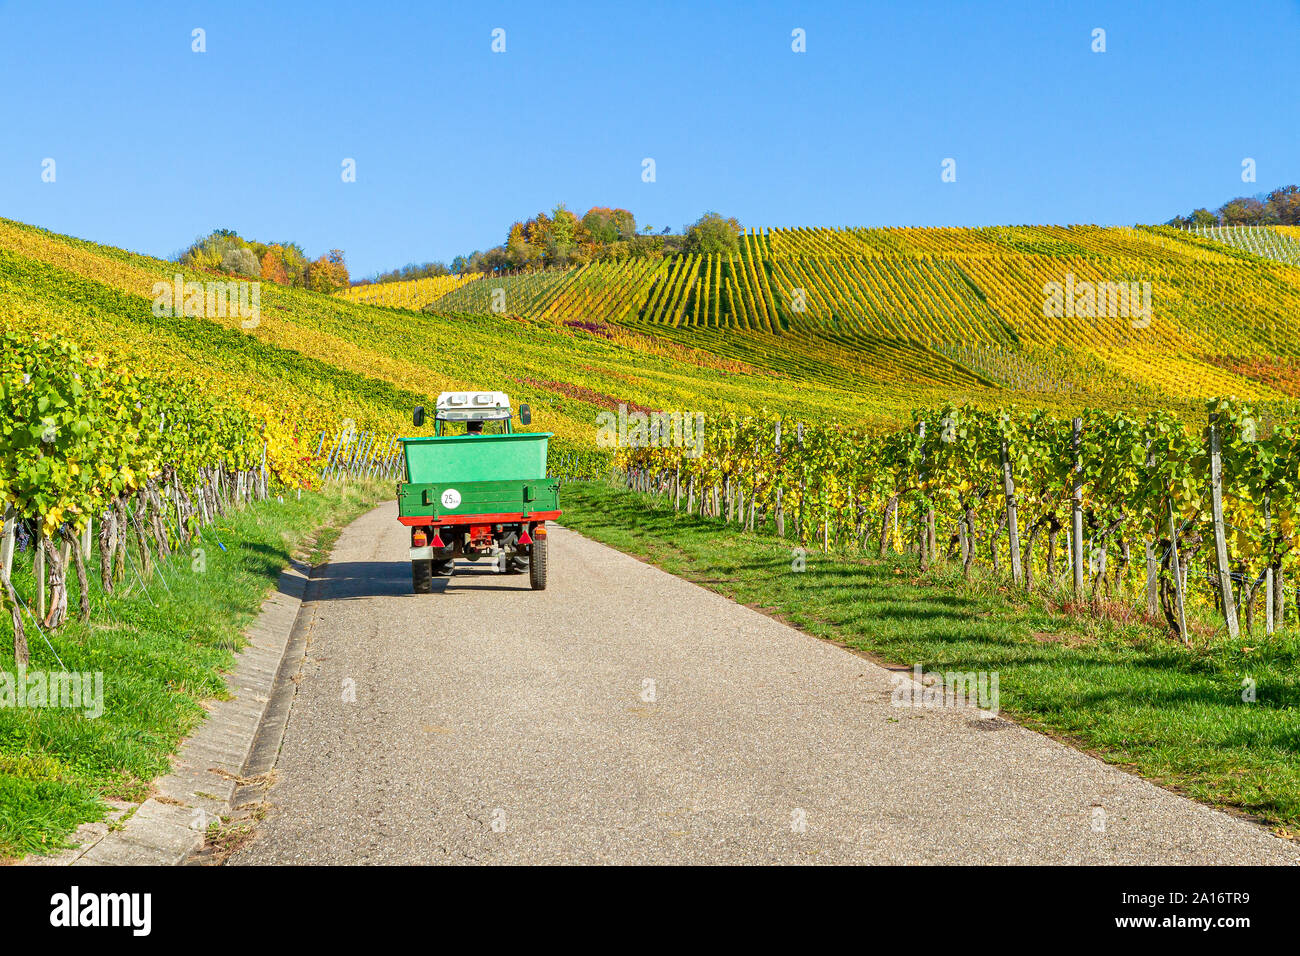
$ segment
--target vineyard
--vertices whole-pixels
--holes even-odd
[[[1268,634],[1297,613],[1285,600],[1285,581],[1294,579],[1300,559],[1300,431],[1237,401],[1212,401],[1200,430],[1162,411],[1140,414],[1088,412],[1071,420],[1013,408],[988,411],[950,404],[917,412],[911,427],[871,436],[846,427],[795,425],[774,416],[732,416],[706,430],[703,444],[685,448],[652,420],[617,453],[630,487],[667,496],[679,511],[789,538],[798,546],[879,554],[912,552],[923,571],[934,561],[959,561],[967,576],[978,560],[1019,588],[1064,591],[1081,607],[1144,597],[1146,614],[1190,644],[1189,609],[1214,609],[1232,640],[1261,623]]]
[[[402,428],[411,406],[443,389],[473,387],[488,378],[534,406],[566,455],[594,449],[595,415],[619,406],[720,411],[777,408],[810,422],[838,419],[878,429],[908,420],[911,408],[950,400],[988,409],[1015,400],[1061,413],[1082,409],[1164,408],[1186,418],[1209,396],[1231,395],[1282,410],[1300,393],[1294,318],[1300,314],[1300,270],[1229,243],[1235,232],[1204,236],[1171,228],[1031,227],[748,230],[741,238],[739,257],[691,256],[599,262],[576,269],[493,277],[458,276],[360,287],[335,297],[276,286],[262,288],[260,318],[249,327],[235,316],[153,308],[154,288],[181,272],[174,264],[0,220],[0,314],[7,329],[54,335],[113,356],[113,363],[196,381],[262,420],[277,416],[305,433],[334,432],[343,420],[390,434]],[[1080,288],[1150,282],[1150,315],[1046,314],[1044,287],[1054,283]],[[292,473],[281,443],[271,443],[267,465],[272,475]],[[184,282],[197,284],[223,277],[185,272]],[[409,312],[442,290],[416,323]],[[458,362],[425,357],[446,356],[452,343]]]
[[[417,279],[353,286],[338,293],[341,298],[358,303],[399,308],[419,309],[479,277],[475,274],[428,277]]]
[[[1268,401],[1298,394],[1226,367],[1231,359],[1262,354],[1296,356],[1296,318],[1300,313],[1300,272],[1285,252],[1296,244],[1283,230],[1186,232],[1166,227],[1035,227],[746,230],[737,257],[709,255],[592,263],[576,269],[507,277],[485,276],[451,291],[426,308],[430,313],[500,313],[546,322],[607,323],[714,349],[718,332],[726,332],[738,355],[770,345],[878,360],[883,343],[920,350],[931,367],[943,368],[942,355],[986,383],[1106,404],[1116,391],[1148,401],[1185,405],[1221,393]],[[1060,297],[1053,308],[1049,291],[1055,286]]]
[[[489,379],[532,406],[565,453],[594,450],[594,419],[599,410],[619,407],[739,408],[782,405],[816,421],[841,414],[849,404],[860,406],[863,422],[899,421],[918,397],[991,401],[998,386],[925,347],[882,339],[873,354],[861,355],[853,342],[794,334],[740,342],[726,329],[646,329],[573,318],[560,322],[484,311],[427,315],[414,323],[406,310],[350,302],[340,297],[262,284],[260,320],[246,328],[238,317],[153,309],[153,288],[181,273],[188,284],[226,277],[180,270],[170,263],[0,220],[0,320],[7,329],[56,334],[117,356],[115,361],[208,382],[238,403],[274,408],[309,432],[333,431],[348,417],[360,428],[396,432],[409,420],[409,408],[442,390],[477,387]],[[554,281],[556,274],[541,273],[508,279],[522,287]],[[267,466],[277,474],[281,463],[273,454]],[[453,343],[457,362],[445,358]]]
[[[1199,237],[1247,251],[1253,254],[1294,266],[1300,265],[1300,240],[1294,235],[1294,227],[1283,227],[1253,226],[1195,226],[1187,228],[1190,233]]]
[[[26,665],[28,658],[21,605],[10,579],[16,524],[36,530],[39,625],[55,629],[66,620],[68,562],[73,559],[81,593],[79,616],[87,621],[90,610],[85,561],[89,557],[92,529],[96,528],[103,590],[110,595],[127,572],[129,538],[135,542],[143,576],[151,574],[151,552],[165,559],[229,505],[269,497],[267,456],[273,449],[281,462],[279,481],[306,484],[313,481],[313,455],[300,441],[295,426],[272,413],[259,418],[237,405],[184,382],[151,376],[82,351],[60,336],[36,337],[5,331],[0,356],[0,499],[4,504],[3,552],[0,556],[0,598],[12,621],[16,662]],[[51,600],[45,607],[46,570]]]

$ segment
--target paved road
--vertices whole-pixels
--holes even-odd
[[[551,533],[551,588],[532,593],[525,577],[497,576],[465,564],[441,594],[412,595],[405,535],[387,504],[349,526],[302,609],[311,639],[268,802],[275,807],[231,863],[405,863],[540,862],[1225,863],[1296,864],[1300,850],[1251,823],[1205,808],[1001,719],[985,720],[968,710],[911,710],[892,707],[890,671],[563,529]],[[355,703],[343,700],[348,680],[355,682]]]

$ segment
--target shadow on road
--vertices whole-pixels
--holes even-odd
[[[318,577],[313,578],[308,589],[307,600],[346,600],[411,594],[411,583],[410,562],[361,561],[357,562],[332,562],[323,567]]]
[[[305,600],[351,600],[391,596],[413,596],[410,562],[363,561],[330,563],[323,568],[320,576],[310,580]],[[509,575],[495,573],[488,565],[478,566],[459,562],[452,578],[434,577],[432,584],[433,593],[465,591],[507,591],[530,590],[528,574]]]
[[[458,563],[452,577],[434,577],[432,584],[433,593],[454,593],[458,591],[509,591],[530,590],[528,574],[501,574],[492,570],[490,564],[476,565],[468,563]]]

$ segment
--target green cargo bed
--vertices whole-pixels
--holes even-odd
[[[436,482],[463,482],[543,479],[546,474],[549,433],[515,433],[500,435],[425,437],[402,438],[407,468],[407,481],[417,484]]]
[[[435,519],[488,515],[497,516],[529,516],[558,511],[559,478],[545,478],[536,480],[407,483],[400,486],[398,500],[400,518],[429,517]]]
[[[407,466],[407,480],[398,490],[399,518],[426,520],[405,522],[412,524],[432,523],[427,519],[449,520],[471,516],[493,516],[497,522],[518,521],[539,513],[553,518],[558,511],[559,480],[546,477],[548,440],[551,433],[518,433],[495,435],[402,438]]]

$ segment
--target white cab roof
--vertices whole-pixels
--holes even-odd
[[[437,399],[436,418],[443,420],[469,420],[502,419],[511,417],[510,401],[507,393],[496,391],[458,391],[441,393]]]

